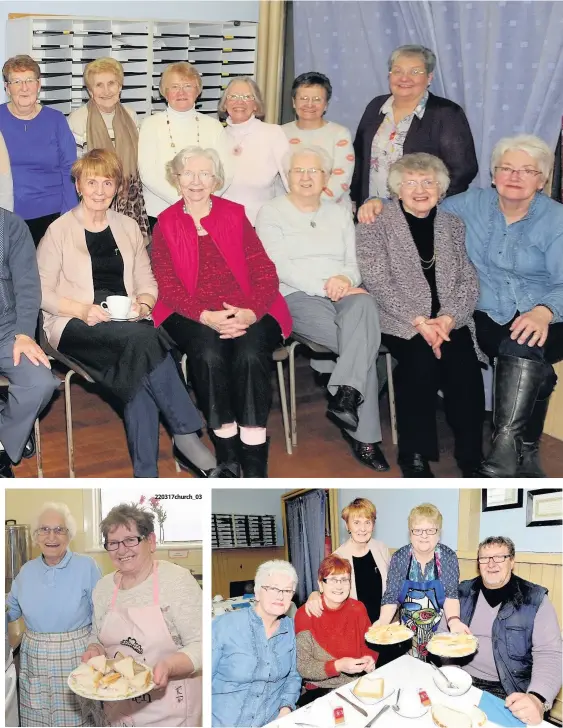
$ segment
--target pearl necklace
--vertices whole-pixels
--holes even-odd
[[[170,143],[171,148],[174,149],[176,148],[176,144],[174,142],[171,131],[171,125],[168,111],[167,107],[166,112],[167,119],[166,120]],[[199,122],[199,118],[196,113],[195,117],[196,125],[196,129],[197,137],[196,146],[200,146],[200,135]]]
[[[197,223],[191,214],[188,208],[186,203],[184,203],[183,208],[183,213],[191,216],[194,223],[196,230],[199,234],[206,232],[201,223]],[[208,214],[212,211],[212,201],[210,198],[208,205],[209,205]]]

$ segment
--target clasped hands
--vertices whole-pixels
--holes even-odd
[[[434,318],[427,318],[423,316],[419,316],[415,318],[412,324],[416,330],[432,348],[434,354],[437,359],[441,359],[441,345],[445,342],[451,341],[449,335],[455,324],[455,318],[445,314]]]
[[[225,302],[223,311],[203,311],[200,317],[200,322],[217,331],[220,335],[220,339],[233,339],[244,335],[249,327],[258,319],[252,310],[233,306]]]
[[[324,285],[324,288],[326,295],[331,301],[336,302],[349,295],[360,294],[367,294],[367,291],[361,288],[352,287],[350,279],[344,275],[337,275],[329,278]]]

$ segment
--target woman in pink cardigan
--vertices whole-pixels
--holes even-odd
[[[114,396],[122,405],[128,444],[136,477],[158,477],[159,413],[164,415],[173,434],[175,455],[199,477],[221,477],[215,469],[215,458],[200,441],[197,433],[202,423],[169,352],[170,343],[153,325],[150,315],[157,299],[157,288],[139,226],[130,218],[108,209],[123,179],[121,163],[113,151],[93,149],[73,165],[72,172],[81,201],[79,205],[52,223],[38,246],[37,256],[42,289],[43,326],[50,345],[79,364],[107,393]],[[109,296],[126,296],[132,301],[129,317],[125,320],[112,319],[108,311],[100,305]]]

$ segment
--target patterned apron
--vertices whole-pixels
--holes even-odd
[[[103,622],[99,637],[100,642],[105,648],[108,656],[113,657],[118,651],[154,668],[158,661],[176,653],[178,649],[172,638],[159,605],[159,586],[156,561],[153,568],[153,605],[142,607],[120,608],[116,606],[121,576],[117,579],[108,613]],[[201,726],[202,684],[200,675],[183,679],[171,679],[164,690],[156,689],[137,698],[104,703],[104,710],[110,726],[149,726],[154,727]]]
[[[399,614],[401,623],[407,626],[413,633],[411,655],[426,662],[428,653],[426,646],[441,619],[445,596],[444,586],[441,580],[441,571],[439,559],[435,551],[434,558],[434,572],[439,578],[425,581],[418,581],[410,579],[412,560],[412,553],[410,559],[407,574],[399,593]]]

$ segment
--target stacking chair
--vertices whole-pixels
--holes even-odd
[[[36,446],[36,454],[37,468],[38,478],[43,478],[43,468],[42,459],[41,442],[40,433],[39,418],[36,418],[34,426],[34,431]],[[8,379],[0,374],[0,389],[8,389],[10,384]]]

